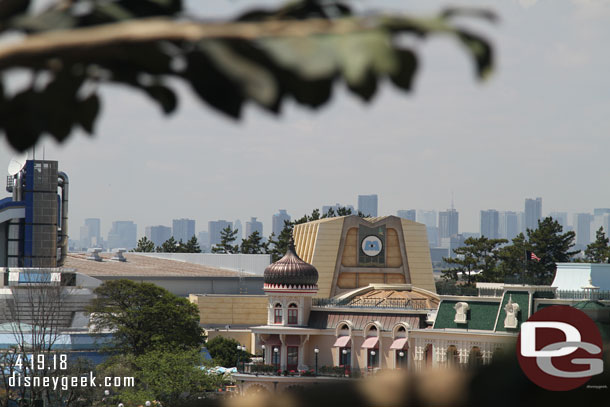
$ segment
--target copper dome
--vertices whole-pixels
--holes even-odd
[[[314,266],[300,259],[296,253],[294,245],[291,242],[284,257],[272,264],[266,267],[264,274],[264,280],[265,286],[302,287],[302,288],[316,286],[318,279],[318,272]]]

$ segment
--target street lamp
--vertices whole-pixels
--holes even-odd
[[[371,350],[370,352],[371,358],[370,362],[371,368],[372,368],[376,367],[373,365],[375,364],[374,362],[376,353],[375,350]]]
[[[344,356],[344,376],[347,376],[347,359],[345,355],[348,353],[346,349],[344,349],[343,348],[342,353]]]
[[[106,406],[107,407],[108,407],[109,403],[109,398],[110,392],[109,390],[105,390],[104,393],[105,397],[104,398]]]
[[[146,401],[145,403],[145,407],[150,407],[151,406],[151,402],[150,401]]]
[[[266,355],[265,353],[266,347],[263,343],[263,345],[261,345],[263,357],[263,364],[265,364]]]
[[[239,364],[241,352],[241,346],[239,343],[236,347],[236,348],[238,352],[237,357],[237,361],[236,366],[238,373],[239,371]]]
[[[402,351],[399,352],[400,362],[400,366],[402,369],[404,362],[403,358],[405,355],[406,354]]]
[[[124,404],[122,403],[120,403],[116,406],[119,407],[124,407]]]
[[[277,359],[277,354],[278,354],[279,350],[279,348],[274,346],[273,351],[276,355],[274,358]],[[281,368],[280,367],[280,363],[278,359],[277,364],[277,369]]]
[[[316,347],[314,350],[315,356],[315,374],[317,377],[318,373],[318,356],[320,349]]]

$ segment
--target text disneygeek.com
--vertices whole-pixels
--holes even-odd
[[[88,375],[72,376],[59,376],[55,377],[49,376],[24,376],[17,374],[13,374],[9,379],[9,387],[16,388],[25,387],[34,388],[52,388],[54,391],[59,389],[65,391],[71,388],[100,387],[134,387],[135,383],[134,377],[104,377],[99,380],[91,371]]]

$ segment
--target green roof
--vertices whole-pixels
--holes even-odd
[[[607,307],[602,303],[598,301],[581,301],[577,303],[572,305],[573,308],[580,309],[603,309]]]
[[[506,291],[503,296],[496,326],[495,331],[500,332],[518,332],[520,328],[521,323],[527,321],[529,314],[529,302],[530,300],[528,292],[520,291]],[[519,306],[519,311],[517,314],[517,319],[518,323],[516,328],[504,328],[504,320],[506,316],[506,313],[504,309],[506,305],[511,297],[513,303],[517,303]]]
[[[442,300],[439,306],[433,329],[442,329],[446,328],[461,329],[493,330],[498,307],[498,302],[480,301],[454,300]],[[454,322],[456,312],[454,306],[459,302],[466,302],[469,306],[467,313],[467,322],[462,324],[458,324]]]

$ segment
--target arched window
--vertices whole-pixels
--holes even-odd
[[[481,366],[483,363],[482,354],[480,350],[480,348],[475,346],[471,350],[469,354],[469,366],[475,368]]]
[[[283,313],[282,306],[280,303],[276,303],[274,307],[274,323],[277,324],[282,324],[282,315]]]
[[[457,368],[458,367],[459,359],[459,355],[456,346],[452,345],[448,347],[446,356],[447,358],[447,363],[449,367]]]
[[[290,325],[294,325],[298,324],[298,309],[296,304],[295,303],[291,303],[288,307],[288,324]]]

